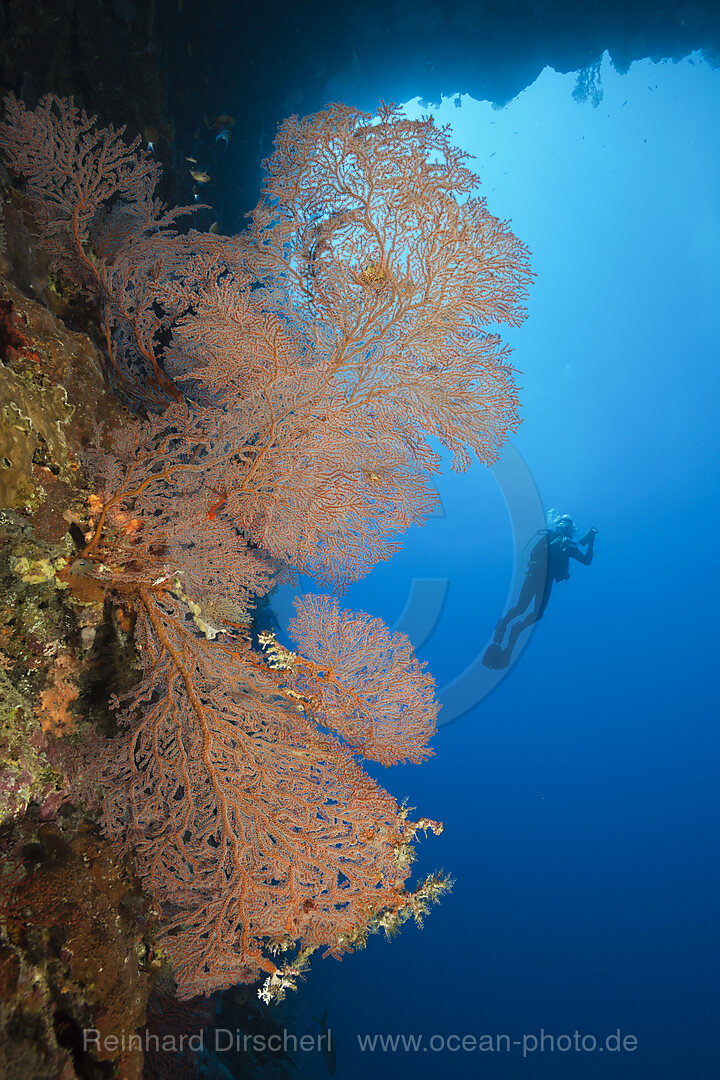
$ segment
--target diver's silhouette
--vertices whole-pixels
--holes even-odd
[[[541,618],[547,606],[553,583],[569,579],[569,563],[572,559],[589,566],[593,558],[594,542],[597,530],[591,527],[578,543],[587,549],[583,553],[574,540],[575,525],[568,514],[555,519],[552,526],[542,532],[530,555],[528,569],[517,602],[497,623],[494,634],[494,640],[483,655],[483,664],[489,668],[500,669],[509,665],[514,647],[522,632]],[[506,631],[512,624],[505,649],[502,644]],[[533,608],[524,619],[520,618],[532,602]]]

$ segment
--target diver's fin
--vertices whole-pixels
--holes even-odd
[[[509,665],[512,649],[503,649],[496,643],[492,643],[486,650],[482,660],[483,665],[491,669],[503,669]]]

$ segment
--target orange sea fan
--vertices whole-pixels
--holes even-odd
[[[387,766],[405,761],[420,762],[432,753],[427,744],[434,731],[439,706],[434,696],[434,679],[416,658],[410,641],[402,633],[391,633],[381,621],[365,614],[342,611],[333,597],[305,595],[295,601],[297,614],[290,624],[289,634],[300,650],[290,666],[295,690],[310,702],[310,710],[319,723],[337,732],[350,747],[366,758]]]

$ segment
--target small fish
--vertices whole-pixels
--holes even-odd
[[[214,234],[219,234],[220,230],[219,221],[213,221],[208,230],[209,233]]]
[[[154,126],[146,126],[143,133],[143,137],[146,144],[147,148],[151,153],[155,154],[155,147],[159,139],[159,132]]]
[[[195,157],[190,157],[186,156],[185,159],[188,162],[192,164],[196,164],[198,163],[198,159],[193,158]]]
[[[229,114],[223,114],[215,119],[210,125],[212,130],[215,134],[215,142],[223,142],[228,146],[232,130],[235,124],[234,118]]]
[[[231,131],[235,124],[235,119],[229,114],[223,114],[212,121],[210,125],[214,133],[226,130]]]
[[[70,573],[73,576],[85,576],[93,573],[94,569],[93,563],[88,558],[80,557],[71,564]]]
[[[208,184],[211,180],[211,176],[206,172],[202,170],[193,168],[188,170],[192,179],[201,184]]]

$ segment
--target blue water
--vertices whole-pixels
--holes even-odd
[[[569,583],[555,587],[546,615],[508,676],[466,715],[440,728],[430,763],[385,771],[378,777],[395,795],[445,824],[445,833],[420,846],[417,874],[442,866],[457,880],[454,891],[419,930],[408,926],[392,944],[375,938],[365,952],[337,961],[318,961],[290,1009],[299,1035],[327,1008],[340,1079],[416,1077],[604,1077],[707,1080],[720,1074],[718,1048],[718,709],[717,668],[718,403],[720,346],[720,159],[716,126],[720,108],[720,74],[697,56],[676,64],[637,63],[622,77],[604,60],[600,105],[572,100],[575,77],[546,70],[534,85],[501,111],[462,97],[431,110],[410,103],[411,115],[429,111],[453,127],[455,142],[474,154],[491,212],[508,219],[531,251],[535,279],[526,323],[509,333],[522,388],[523,424],[513,443],[545,503],[599,529],[594,565],[573,567]],[[344,603],[397,623],[416,578],[447,581],[446,602],[421,653],[443,688],[481,653],[506,600],[516,549],[504,496],[491,472],[479,466],[438,480],[444,514],[406,536],[403,552],[350,590]],[[511,1049],[436,1051],[428,1041],[453,1035],[510,1035]],[[423,1050],[360,1052],[357,1035],[421,1034]],[[550,1036],[612,1036],[619,1030],[625,1049],[551,1049]],[[326,1075],[321,1059],[299,1055],[305,1075]],[[545,1030],[545,1047],[523,1055],[522,1045]]]

